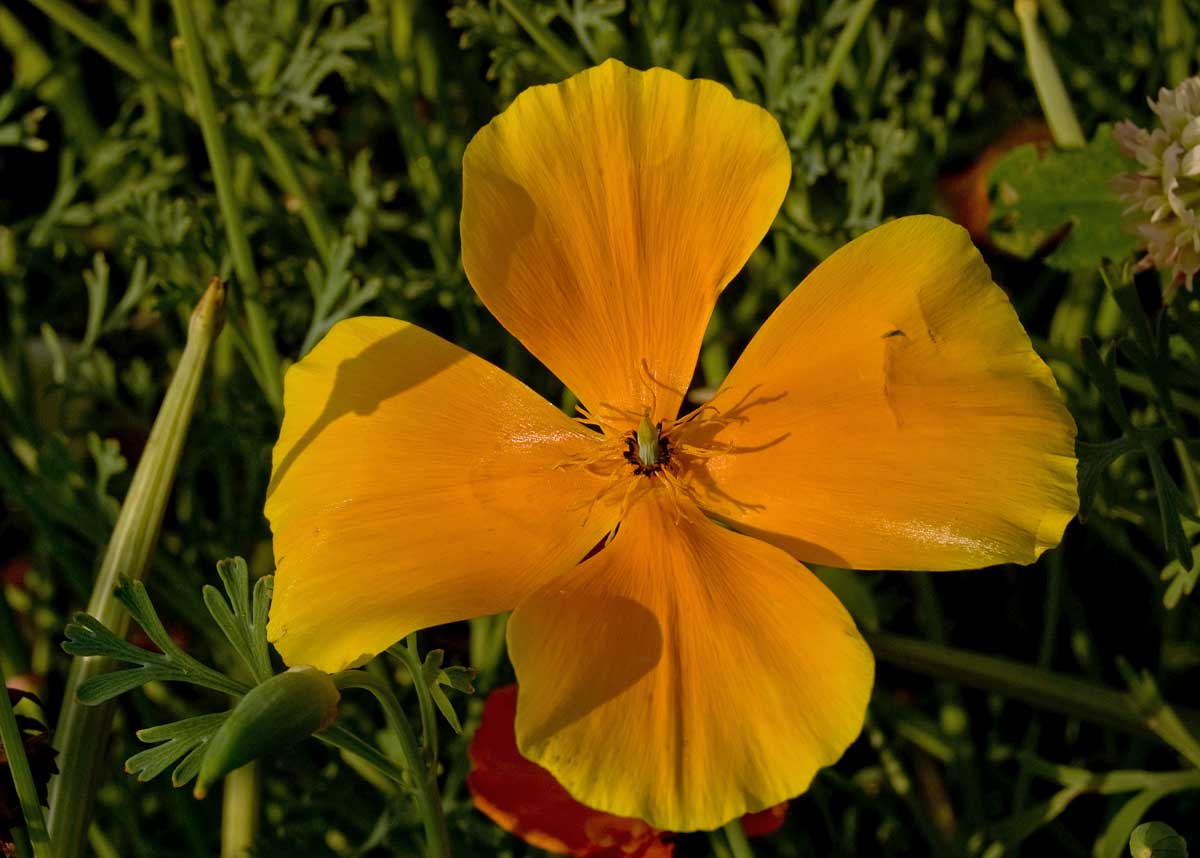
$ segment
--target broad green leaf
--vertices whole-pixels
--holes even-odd
[[[995,166],[989,178],[992,213],[991,237],[998,247],[1023,258],[1030,258],[1057,241],[1055,248],[1046,258],[1046,263],[1062,270],[1094,269],[1106,259],[1121,259],[1133,253],[1137,239],[1123,228],[1123,205],[1109,186],[1113,177],[1136,168],[1136,164],[1123,156],[1117,149],[1109,126],[1100,126],[1090,144],[1078,150],[1054,150],[1041,155],[1033,143],[1010,150]]]
[[[1137,794],[1126,802],[1109,822],[1101,836],[1095,841],[1092,854],[1094,858],[1121,858],[1130,840],[1130,833],[1148,811],[1152,805],[1170,793],[1173,790],[1146,790]],[[1133,854],[1138,858],[1158,858],[1154,851],[1145,851],[1143,855]]]
[[[1158,822],[1139,824],[1132,832],[1129,842],[1130,853],[1135,858],[1187,858],[1188,853],[1186,842],[1168,825]]]

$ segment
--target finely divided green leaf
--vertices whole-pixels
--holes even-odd
[[[79,686],[77,694],[79,701],[87,705],[96,705],[152,681],[168,681],[181,679],[180,674],[168,665],[149,665],[142,667],[115,671],[98,675],[88,680]]]
[[[207,742],[228,716],[230,712],[223,712],[203,715],[145,729],[138,732],[138,738],[146,743],[159,742],[163,743],[133,755],[125,763],[126,772],[137,775],[140,781],[148,781],[157,776],[182,757]]]

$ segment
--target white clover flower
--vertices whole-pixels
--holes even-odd
[[[1139,215],[1133,227],[1143,241],[1147,255],[1137,264],[1140,271],[1153,267],[1172,272],[1172,285],[1167,295],[1181,284],[1191,289],[1193,280],[1200,268],[1200,77],[1192,77],[1172,90],[1161,88],[1156,102],[1149,103],[1163,126],[1150,131],[1140,128],[1126,119],[1114,128],[1114,137],[1122,151],[1142,164],[1142,171],[1118,176],[1111,185],[1126,204],[1125,215]]]

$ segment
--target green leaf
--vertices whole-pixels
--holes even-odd
[[[1085,337],[1080,344],[1081,356],[1083,367],[1090,380],[1096,387],[1107,409],[1115,422],[1127,435],[1134,431],[1132,420],[1123,400],[1116,371],[1116,350],[1111,347],[1103,357],[1094,341]]]
[[[270,580],[257,582],[251,599],[248,567],[242,558],[236,557],[218,562],[217,567],[225,592],[225,598],[214,586],[206,585],[203,589],[203,599],[211,615],[257,682],[263,682],[273,674],[266,637],[266,624],[271,592]]]
[[[96,705],[152,681],[168,681],[181,679],[180,674],[168,665],[150,665],[143,667],[121,670],[100,674],[87,680],[79,686],[77,693],[78,700],[85,705]]]
[[[74,622],[67,627],[63,650],[72,655],[105,657],[139,665],[138,668],[97,675],[85,681],[77,691],[78,700],[88,705],[95,705],[151,681],[183,681],[228,694],[238,695],[246,693],[247,686],[208,667],[188,655],[173,642],[161,622],[141,582],[123,578],[113,592],[162,653],[157,653],[137,647],[117,637],[95,618],[83,613],[77,614]]]
[[[457,735],[461,735],[463,731],[460,720],[451,703],[439,685],[435,684],[430,686],[431,696],[435,704]]]
[[[125,772],[137,775],[140,781],[148,781],[156,777],[178,760],[208,741],[230,714],[226,711],[198,716],[141,730],[137,732],[138,739],[148,743],[162,743],[131,756],[125,763]]]
[[[181,761],[172,772],[171,782],[174,787],[182,787],[197,777],[204,759],[207,743],[199,743]]]
[[[446,686],[471,695],[475,690],[471,681],[476,674],[472,668],[457,666],[443,668],[444,650],[436,649],[428,652],[422,665],[421,678],[430,691],[430,697],[456,734],[462,735],[461,722],[442,686]]]
[[[168,657],[182,652],[173,642],[158,616],[142,582],[123,576],[114,589],[114,595],[128,610],[134,621],[142,628],[153,643]]]
[[[473,683],[476,672],[474,668],[458,666],[453,666],[444,669],[439,680],[458,691],[469,694],[473,694],[475,690]]]
[[[1128,841],[1131,850],[1136,858],[1158,858],[1159,852],[1152,850],[1133,851],[1132,838],[1128,833],[1137,825],[1153,804],[1172,792],[1170,789],[1156,790],[1151,789],[1140,792],[1126,802],[1110,821],[1104,832],[1096,841],[1093,847],[1092,858],[1120,858]]]
[[[1163,569],[1161,573],[1161,580],[1169,582],[1164,597],[1164,605],[1169,609],[1175,608],[1183,597],[1191,594],[1200,578],[1200,543],[1192,547],[1192,566],[1189,570],[1176,560],[1171,560]],[[1195,527],[1189,524],[1189,528]]]
[[[1117,151],[1109,125],[1099,127],[1092,141],[1082,149],[1050,151],[1041,156],[1033,143],[1014,148],[997,163],[988,179],[992,206],[991,236],[998,247],[1023,258],[1030,258],[1063,236],[1045,262],[1061,270],[1095,269],[1106,259],[1121,259],[1130,255],[1136,247],[1136,238],[1123,229],[1122,203],[1108,185],[1114,177],[1136,166]]]
[[[1095,443],[1076,441],[1076,451],[1078,462],[1078,474],[1079,514],[1082,520],[1089,514],[1101,479],[1111,465],[1119,458],[1131,452],[1141,451],[1142,445],[1138,438],[1125,437],[1109,441]]]
[[[1129,840],[1129,849],[1133,858],[1187,858],[1187,843],[1168,825],[1158,822],[1139,824],[1133,831]]]
[[[73,656],[94,657],[105,657],[137,664],[146,664],[163,658],[117,637],[97,619],[88,614],[80,612],[75,615],[72,623],[68,624],[64,631],[66,639],[62,645],[64,652]]]
[[[1173,559],[1180,563],[1184,569],[1192,569],[1193,558],[1191,545],[1183,525],[1182,516],[1186,514],[1186,501],[1181,491],[1170,476],[1164,463],[1156,448],[1148,445],[1146,451],[1162,521],[1164,541]]]

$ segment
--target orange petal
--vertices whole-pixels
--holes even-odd
[[[363,317],[339,323],[306,358],[290,369],[285,380],[285,418],[275,450],[266,513],[273,531],[277,571],[268,634],[286,661],[333,671],[368,658],[416,628],[507,610],[550,576],[571,568],[607,533],[615,518],[606,508],[588,509],[603,483],[580,468],[556,468],[568,456],[585,454],[598,440],[506,373],[432,334],[399,320]]]
[[[1035,353],[1011,306],[963,229],[935,216],[904,217],[867,233],[836,252],[797,287],[756,334],[705,413],[681,432],[681,441],[728,450],[698,462],[690,479],[701,505],[744,532],[767,539],[806,561],[859,568],[957,569],[1007,562],[1029,563],[1057,542],[1078,507],[1073,422],[1049,369]]]
[[[817,769],[836,761],[860,731],[873,677],[873,659],[847,612],[815,576],[780,549],[712,524],[686,499],[675,505],[665,491],[651,490],[631,508],[611,545],[519,604],[508,626],[509,649],[521,688],[517,719],[517,738],[523,754],[549,770],[579,801],[607,812],[642,819],[663,830],[713,829],[747,812],[759,811],[806,790]]]
[[[505,830],[544,850],[575,855],[595,855],[599,850],[614,849],[624,856],[640,849],[639,855],[663,854],[663,858],[671,854],[669,845],[661,842],[661,832],[638,820],[617,817],[591,809],[573,799],[549,772],[522,756],[517,747],[514,731],[518,686],[510,685],[493,691],[486,700],[481,722],[468,749],[473,768],[466,781],[477,808]],[[656,845],[663,847],[661,852],[643,851]]]
[[[782,202],[790,177],[790,155],[776,120],[762,108],[734,98],[724,87],[709,81],[690,81],[662,68],[641,72],[611,60],[558,84],[531,88],[473,138],[464,155],[462,231],[463,263],[471,283],[489,310],[596,414],[613,419],[618,413],[634,427],[642,416],[673,419],[693,374],[702,336],[717,295],[743,265],[766,232]]]

